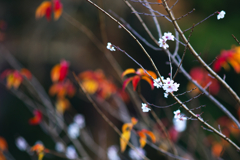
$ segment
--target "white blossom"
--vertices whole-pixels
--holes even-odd
[[[187,125],[187,121],[186,120],[182,120],[176,119],[174,116],[173,121],[174,129],[179,132],[182,132],[186,129]],[[185,118],[187,118],[183,116],[185,115],[180,115]]]
[[[162,83],[160,79],[161,78],[156,78],[158,79],[154,79],[154,84],[153,85],[157,88],[161,88],[163,84]],[[161,79],[162,77],[162,81],[164,79],[162,75]]]
[[[118,150],[119,150],[117,146],[115,145],[113,145],[109,147],[107,151],[108,159],[111,160],[120,160],[120,157],[118,155]]]
[[[73,119],[76,124],[78,124],[79,128],[81,129],[85,127],[85,118],[82,114],[79,114],[75,115]]]
[[[134,160],[142,160],[141,156],[135,151],[136,150],[131,149],[129,151],[129,157]],[[140,148],[136,148],[140,154],[141,152],[142,155],[146,155],[146,153],[144,149]]]
[[[181,113],[179,109],[173,112],[174,114],[174,119],[176,119],[176,121],[186,121],[188,118],[184,116],[186,115],[182,114]]]
[[[28,147],[28,143],[26,141],[23,137],[18,137],[16,140],[16,146],[17,146],[19,150],[24,151],[26,151]]]
[[[177,118],[175,119],[180,118],[181,113],[179,109],[173,112],[174,114],[174,118]]]
[[[166,33],[165,31],[164,36],[162,36],[162,40],[163,38],[165,41],[169,40],[174,41],[174,37],[171,32]]]
[[[218,12],[217,19],[220,20],[218,19],[223,19],[225,16],[226,12],[222,10],[221,12]]]
[[[71,145],[67,147],[66,152],[66,157],[70,159],[76,159],[78,157],[77,154],[76,150],[75,149],[75,148]]]
[[[74,122],[75,123],[70,124],[68,127],[68,135],[71,137],[69,138],[76,139],[80,134],[80,129],[78,124]]]
[[[142,107],[141,107],[144,113],[145,112],[149,112],[151,109],[147,107],[147,104],[143,103],[142,102]]]
[[[167,98],[168,98],[169,93],[168,95],[168,93],[164,93],[164,97]]]
[[[116,51],[116,50],[113,45],[109,42],[107,44],[107,49],[111,51]]]
[[[175,91],[178,91],[178,88],[180,84],[176,83],[177,82],[173,83],[175,82],[169,78],[165,79],[167,80],[163,80],[164,84],[163,85],[163,89],[164,89],[166,93],[171,93]]]
[[[64,144],[60,142],[57,142],[55,146],[55,150],[59,152],[64,152],[65,150]]]
[[[160,47],[164,48],[165,49],[169,48],[169,46],[166,42],[166,40],[165,40],[161,38],[160,38],[158,42]]]

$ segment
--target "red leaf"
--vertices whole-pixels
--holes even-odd
[[[29,124],[32,125],[37,125],[41,122],[42,118],[42,114],[39,110],[35,110],[34,113],[35,116],[33,118],[29,119]]]
[[[136,91],[136,88],[141,78],[139,78],[141,77],[137,75],[135,76],[134,76],[132,80],[133,90]]]
[[[122,86],[123,90],[124,90],[129,83],[133,78],[134,77],[129,77],[131,78],[127,78],[123,83],[123,88]]]
[[[60,81],[64,80],[67,75],[69,66],[69,62],[65,61],[67,60],[62,60],[60,64],[60,69],[59,73],[60,71],[59,80]]]

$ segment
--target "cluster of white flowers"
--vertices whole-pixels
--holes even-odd
[[[109,42],[108,41],[107,46],[106,48],[111,51],[116,51],[116,50],[113,45]]]
[[[158,78],[154,80],[154,84],[153,85],[157,88],[163,88],[164,91],[165,89],[164,97],[167,98],[169,93],[171,93],[175,91],[178,91],[178,88],[180,84],[176,83],[177,82],[173,83],[175,82],[169,78],[165,79],[164,78],[162,75],[161,80],[162,78],[163,84],[160,79],[160,78]]]
[[[174,37],[171,32],[166,33],[165,31],[164,35],[164,37],[163,35],[160,39],[159,37],[159,42],[158,42],[160,47],[164,48],[165,49],[169,48],[169,44],[168,46],[167,41],[168,40],[174,41]]]
[[[221,12],[218,12],[217,19],[220,20],[218,19],[223,19],[225,16],[226,12],[222,10]]]
[[[147,104],[143,103],[142,102],[142,107],[141,107],[144,113],[145,112],[149,112],[151,109],[147,107]]]
[[[85,119],[83,115],[79,114],[75,115],[75,117],[73,118],[74,122],[69,125],[68,128],[68,134],[70,138],[75,139],[80,135],[80,129],[84,128],[85,126]]]
[[[176,120],[177,121],[184,121],[188,119],[187,117],[186,117],[182,114],[181,113],[179,109],[173,112],[174,113],[174,117]]]

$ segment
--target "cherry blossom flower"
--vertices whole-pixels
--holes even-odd
[[[156,78],[158,79],[154,79],[154,84],[153,85],[157,88],[162,88],[163,85],[160,79],[161,78]],[[162,78],[161,76],[162,80],[164,79],[163,75]]]
[[[78,124],[79,128],[81,129],[85,127],[85,119],[83,115],[82,114],[78,114],[76,115],[75,115],[73,119],[76,124]]]
[[[63,143],[59,142],[57,142],[55,146],[55,150],[58,152],[64,152],[65,151],[65,147]]]
[[[188,119],[187,116],[186,118],[184,114],[181,114],[180,110],[179,109],[173,112],[174,114],[174,119],[176,119],[176,121],[184,121]]]
[[[164,36],[162,36],[162,39],[166,41],[169,40],[174,41],[174,37],[171,32],[166,33],[165,31]]]
[[[175,91],[178,91],[178,88],[180,84],[176,83],[177,82],[173,83],[175,82],[169,78],[165,79],[167,80],[163,80],[164,84],[163,85],[163,89],[164,89],[166,93],[171,93]]]
[[[223,19],[225,16],[226,12],[222,10],[221,12],[218,12],[217,19],[220,20],[218,19]]]
[[[109,147],[107,151],[107,155],[109,160],[120,160],[120,157],[118,155],[118,150],[119,150],[117,146],[115,145],[113,145]]]
[[[141,156],[135,151],[132,149],[130,149],[129,152],[129,157],[134,160],[142,160]],[[140,148],[136,148],[138,151],[139,152],[143,155],[146,155],[146,151],[144,149]]]
[[[151,109],[147,107],[147,104],[143,103],[142,104],[142,108],[143,112],[149,112]]]
[[[71,145],[67,147],[66,152],[66,157],[70,159],[76,159],[78,157],[77,154],[76,150],[75,149],[75,148]]]
[[[174,117],[173,120],[174,129],[179,132],[183,132],[186,128],[187,126],[187,121],[185,120],[178,120],[178,119]],[[185,118],[184,115],[183,118]]]
[[[18,137],[16,140],[16,146],[17,146],[19,150],[24,151],[26,151],[28,147],[28,143],[26,141],[23,137]]]
[[[78,124],[77,123],[73,123],[69,125],[68,130],[68,135],[71,137],[69,138],[76,139],[80,134],[80,129]]]
[[[174,114],[174,118],[180,118],[180,114],[181,114],[179,109],[173,112]]]
[[[169,45],[165,42],[167,41],[162,38],[160,38],[158,42],[159,43],[159,47],[161,47],[165,49],[169,48]]]
[[[167,98],[168,98],[169,93],[168,95],[168,93],[164,93],[164,97]]]
[[[116,51],[116,50],[113,45],[109,42],[107,44],[107,49],[111,51]]]

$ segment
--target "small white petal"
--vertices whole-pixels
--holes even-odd
[[[76,150],[75,149],[75,148],[71,145],[67,147],[66,152],[66,157],[70,159],[76,159],[78,157],[77,154]]]
[[[135,151],[131,149],[129,151],[129,157],[134,160],[142,160],[141,156]],[[144,149],[140,148],[136,148],[138,151],[139,152],[143,155],[146,155],[146,153]]]
[[[223,11],[219,12],[219,13],[217,16],[218,21],[219,19],[223,19],[225,16],[226,12],[222,10]]]
[[[24,151],[26,151],[28,147],[28,145],[26,141],[23,137],[18,137],[16,140],[16,146],[17,146],[19,150]]]
[[[64,152],[65,151],[65,147],[64,147],[63,143],[59,142],[57,142],[55,146],[55,150],[59,152]]]
[[[82,114],[79,114],[75,115],[73,119],[75,123],[77,123],[80,129],[84,128],[85,126],[85,118]]]
[[[68,130],[68,134],[70,138],[75,139],[80,135],[80,129],[78,124],[77,123],[73,123],[69,125]]]
[[[108,159],[111,160],[120,160],[120,157],[118,155],[118,149],[119,151],[118,146],[114,145],[113,145],[109,147],[107,151]]]
[[[142,104],[142,108],[143,112],[149,112],[151,109],[147,107],[147,104],[143,103]]]

